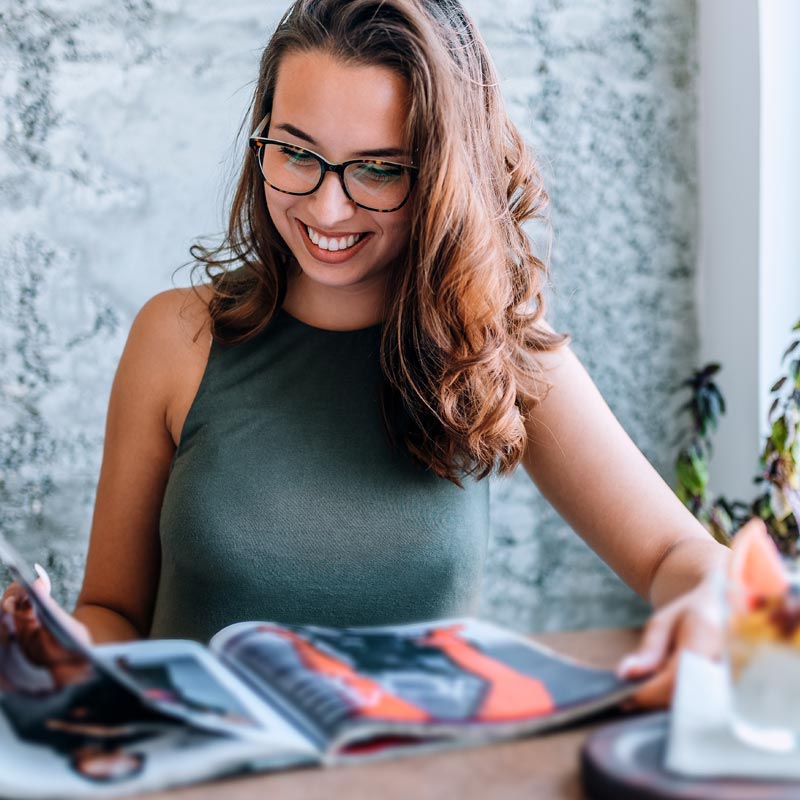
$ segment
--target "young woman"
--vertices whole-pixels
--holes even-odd
[[[193,289],[164,291],[145,304],[133,324],[113,385],[85,579],[73,616],[95,642],[164,635],[205,639],[228,622],[254,618],[339,625],[397,622],[470,613],[477,597],[487,538],[489,473],[524,468],[563,517],[627,583],[657,607],[638,650],[621,668],[629,675],[653,673],[636,698],[643,706],[667,703],[681,647],[713,652],[717,630],[705,614],[710,594],[708,575],[726,554],[684,508],[624,433],[562,336],[545,323],[542,289],[545,266],[534,254],[521,224],[542,214],[547,199],[531,157],[507,116],[487,49],[458,0],[297,0],[287,12],[264,51],[252,104],[250,152],[246,152],[225,242],[219,249],[193,248],[209,279]]]

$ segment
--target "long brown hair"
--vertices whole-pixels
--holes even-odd
[[[388,437],[436,474],[461,485],[459,477],[469,473],[481,479],[494,470],[508,474],[521,460],[526,443],[525,420],[549,389],[535,353],[565,345],[569,337],[543,327],[545,264],[535,255],[522,223],[543,217],[548,199],[532,156],[506,112],[495,71],[484,42],[458,0],[297,0],[283,16],[263,53],[250,110],[250,131],[271,111],[278,67],[286,53],[320,50],[351,64],[383,66],[397,71],[409,84],[411,103],[405,133],[419,168],[407,250],[390,271],[383,315],[381,365],[384,378],[383,411]],[[194,244],[190,251],[214,287],[209,308],[214,339],[230,344],[246,341],[263,330],[283,303],[293,256],[273,224],[266,207],[262,178],[251,154],[247,151],[233,199],[226,239],[216,248]]]

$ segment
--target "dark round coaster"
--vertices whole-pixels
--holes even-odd
[[[700,779],[686,778],[667,772],[663,766],[668,730],[668,712],[658,712],[603,726],[586,740],[581,753],[581,771],[584,788],[589,800],[798,800],[800,796],[800,781],[767,781],[738,778],[724,779],[720,778]]]

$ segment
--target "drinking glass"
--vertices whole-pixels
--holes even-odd
[[[742,583],[729,579],[726,585],[726,645],[725,660],[730,683],[732,730],[739,739],[753,746],[775,752],[792,752],[800,749],[800,573],[797,562],[784,560],[787,582],[785,589],[764,594],[755,593]]]

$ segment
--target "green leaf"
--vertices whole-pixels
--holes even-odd
[[[800,330],[800,319],[798,319],[798,320],[794,325],[792,328],[792,331],[795,331]]]
[[[767,521],[772,515],[769,499],[769,494],[765,493],[757,499],[754,505],[755,506],[759,517]]]
[[[710,388],[714,396],[717,400],[719,407],[719,412],[720,416],[725,414],[726,408],[724,397],[718,387],[714,383]]]
[[[700,372],[700,376],[705,380],[709,378],[715,374],[721,369],[721,365],[717,362],[711,362],[704,366]]]
[[[703,493],[708,481],[708,473],[703,460],[695,457],[684,451],[679,456],[676,466],[677,477],[680,484],[692,495],[700,497]]]
[[[788,435],[788,431],[784,417],[780,417],[773,423],[770,438],[778,452],[783,452],[786,446]]]
[[[792,342],[784,352],[782,357],[782,361],[790,354],[800,345],[800,339],[799,339]]]
[[[708,397],[709,411],[709,417],[713,427],[716,428],[720,416],[722,412],[719,394],[713,391],[709,391]]]
[[[770,389],[770,393],[773,393],[779,391],[787,381],[787,376],[783,376],[777,381],[773,385]]]
[[[697,475],[701,478],[704,486],[708,483],[708,466],[703,456],[702,450],[698,447],[690,450],[690,458]]]
[[[720,504],[715,504],[710,508],[708,516],[710,525],[710,530],[715,539],[722,544],[729,544],[733,528],[733,522],[726,508]]]

